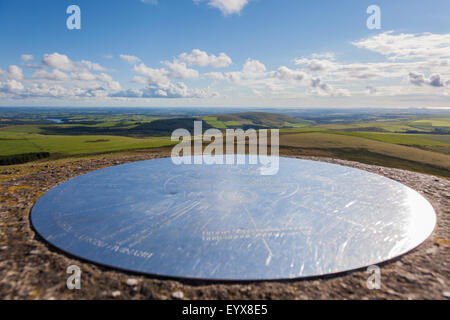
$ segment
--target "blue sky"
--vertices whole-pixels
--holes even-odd
[[[334,107],[450,107],[450,1],[436,0],[431,3],[419,0],[377,1],[350,0],[332,1],[275,0],[78,0],[66,1],[0,0],[0,105],[149,106],[257,106],[304,107],[315,106]],[[81,8],[81,30],[67,30],[67,7],[74,4]],[[376,4],[381,10],[381,29],[368,30],[366,7]]]

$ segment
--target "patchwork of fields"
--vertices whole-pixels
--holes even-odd
[[[40,119],[24,115],[10,119],[3,116],[0,120],[0,158],[35,153],[48,153],[52,156],[63,157],[155,148],[169,146],[176,144],[170,140],[170,132],[177,128],[186,128],[191,131],[194,120],[203,120],[203,130],[213,127],[221,130],[241,128],[269,129],[280,128],[280,145],[303,154],[328,154],[334,157],[401,168],[450,177],[450,117],[414,117],[389,119],[384,118],[373,121],[341,121],[334,119],[328,122],[297,118],[278,114],[258,112],[246,112],[235,114],[224,114],[188,117],[173,117],[134,115],[112,115],[104,116],[85,114],[79,114],[57,118],[51,121],[51,117]]]

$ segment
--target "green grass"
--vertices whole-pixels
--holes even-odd
[[[226,121],[225,124],[227,127],[231,127],[242,126],[242,123],[237,121]]]
[[[227,125],[222,121],[217,120],[217,117],[203,117],[202,119],[208,124],[213,127],[217,128],[218,129],[226,129],[227,127]]]
[[[150,148],[173,145],[174,143],[170,141],[170,137],[158,138],[154,137],[150,138],[134,138],[115,136],[102,136],[98,135],[92,136],[68,136],[31,134],[27,135],[0,135],[0,156],[3,156],[36,152],[48,152],[52,154],[72,155],[101,153],[106,152]]]
[[[450,156],[445,154],[433,151],[425,150],[410,146],[400,145],[379,141],[369,139],[362,137],[338,134],[331,132],[304,132],[306,133],[286,134],[280,135],[280,145],[285,146],[310,149],[312,148],[327,149],[343,149],[364,150],[386,156],[400,159],[422,163],[426,165],[433,166],[450,170]]]
[[[431,118],[429,119],[423,119],[410,122],[409,124],[413,126],[424,127],[443,127],[450,128],[450,118]]]
[[[424,149],[434,151],[450,154],[450,142],[448,142],[443,139],[437,139],[436,135],[429,137],[427,135],[413,134],[401,134],[389,133],[367,132],[331,132],[329,133],[338,134],[359,137],[363,138],[392,144],[413,146]],[[450,137],[446,135],[442,135],[442,137]]]

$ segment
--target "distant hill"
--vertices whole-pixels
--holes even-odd
[[[294,128],[315,125],[314,121],[300,119],[281,114],[261,112],[242,112],[244,113],[227,114],[223,114],[212,116],[202,117],[202,119],[212,126],[220,129],[231,128],[244,128],[242,129],[251,128],[257,129],[266,128]]]
[[[106,125],[100,125],[96,122],[90,123],[79,122],[40,127],[40,133],[50,135],[107,135],[137,137],[159,137],[170,136],[174,130],[181,128],[193,133],[194,121],[202,121],[202,127],[204,131],[210,128],[215,128],[223,130],[230,128],[234,129],[239,128],[246,130],[250,128],[255,129],[290,128],[299,128],[314,125],[314,121],[295,118],[290,116],[273,113],[259,112],[243,112],[245,113],[223,114],[207,116],[176,118],[159,119],[148,122],[135,121],[106,123]]]
[[[144,137],[150,136],[159,137],[171,136],[172,132],[179,128],[188,130],[192,135],[194,131],[194,121],[198,121],[201,119],[193,118],[175,118],[171,119],[160,119],[145,123],[136,122],[136,125],[132,126],[123,127],[119,125],[102,127],[86,126],[55,126],[41,127],[41,128],[43,134],[59,135],[110,135],[121,136]],[[203,120],[202,123],[203,130],[206,130],[213,127]]]

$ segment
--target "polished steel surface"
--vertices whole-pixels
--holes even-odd
[[[280,158],[279,173],[272,176],[259,175],[259,165],[176,165],[168,158],[133,163],[99,170],[77,177],[54,188],[41,197],[32,210],[32,223],[38,233],[51,244],[75,256],[104,265],[137,272],[174,277],[231,280],[282,279],[323,275],[355,269],[382,262],[407,252],[425,240],[434,228],[436,220],[433,208],[421,195],[398,182],[357,169],[320,162],[287,158]]]

